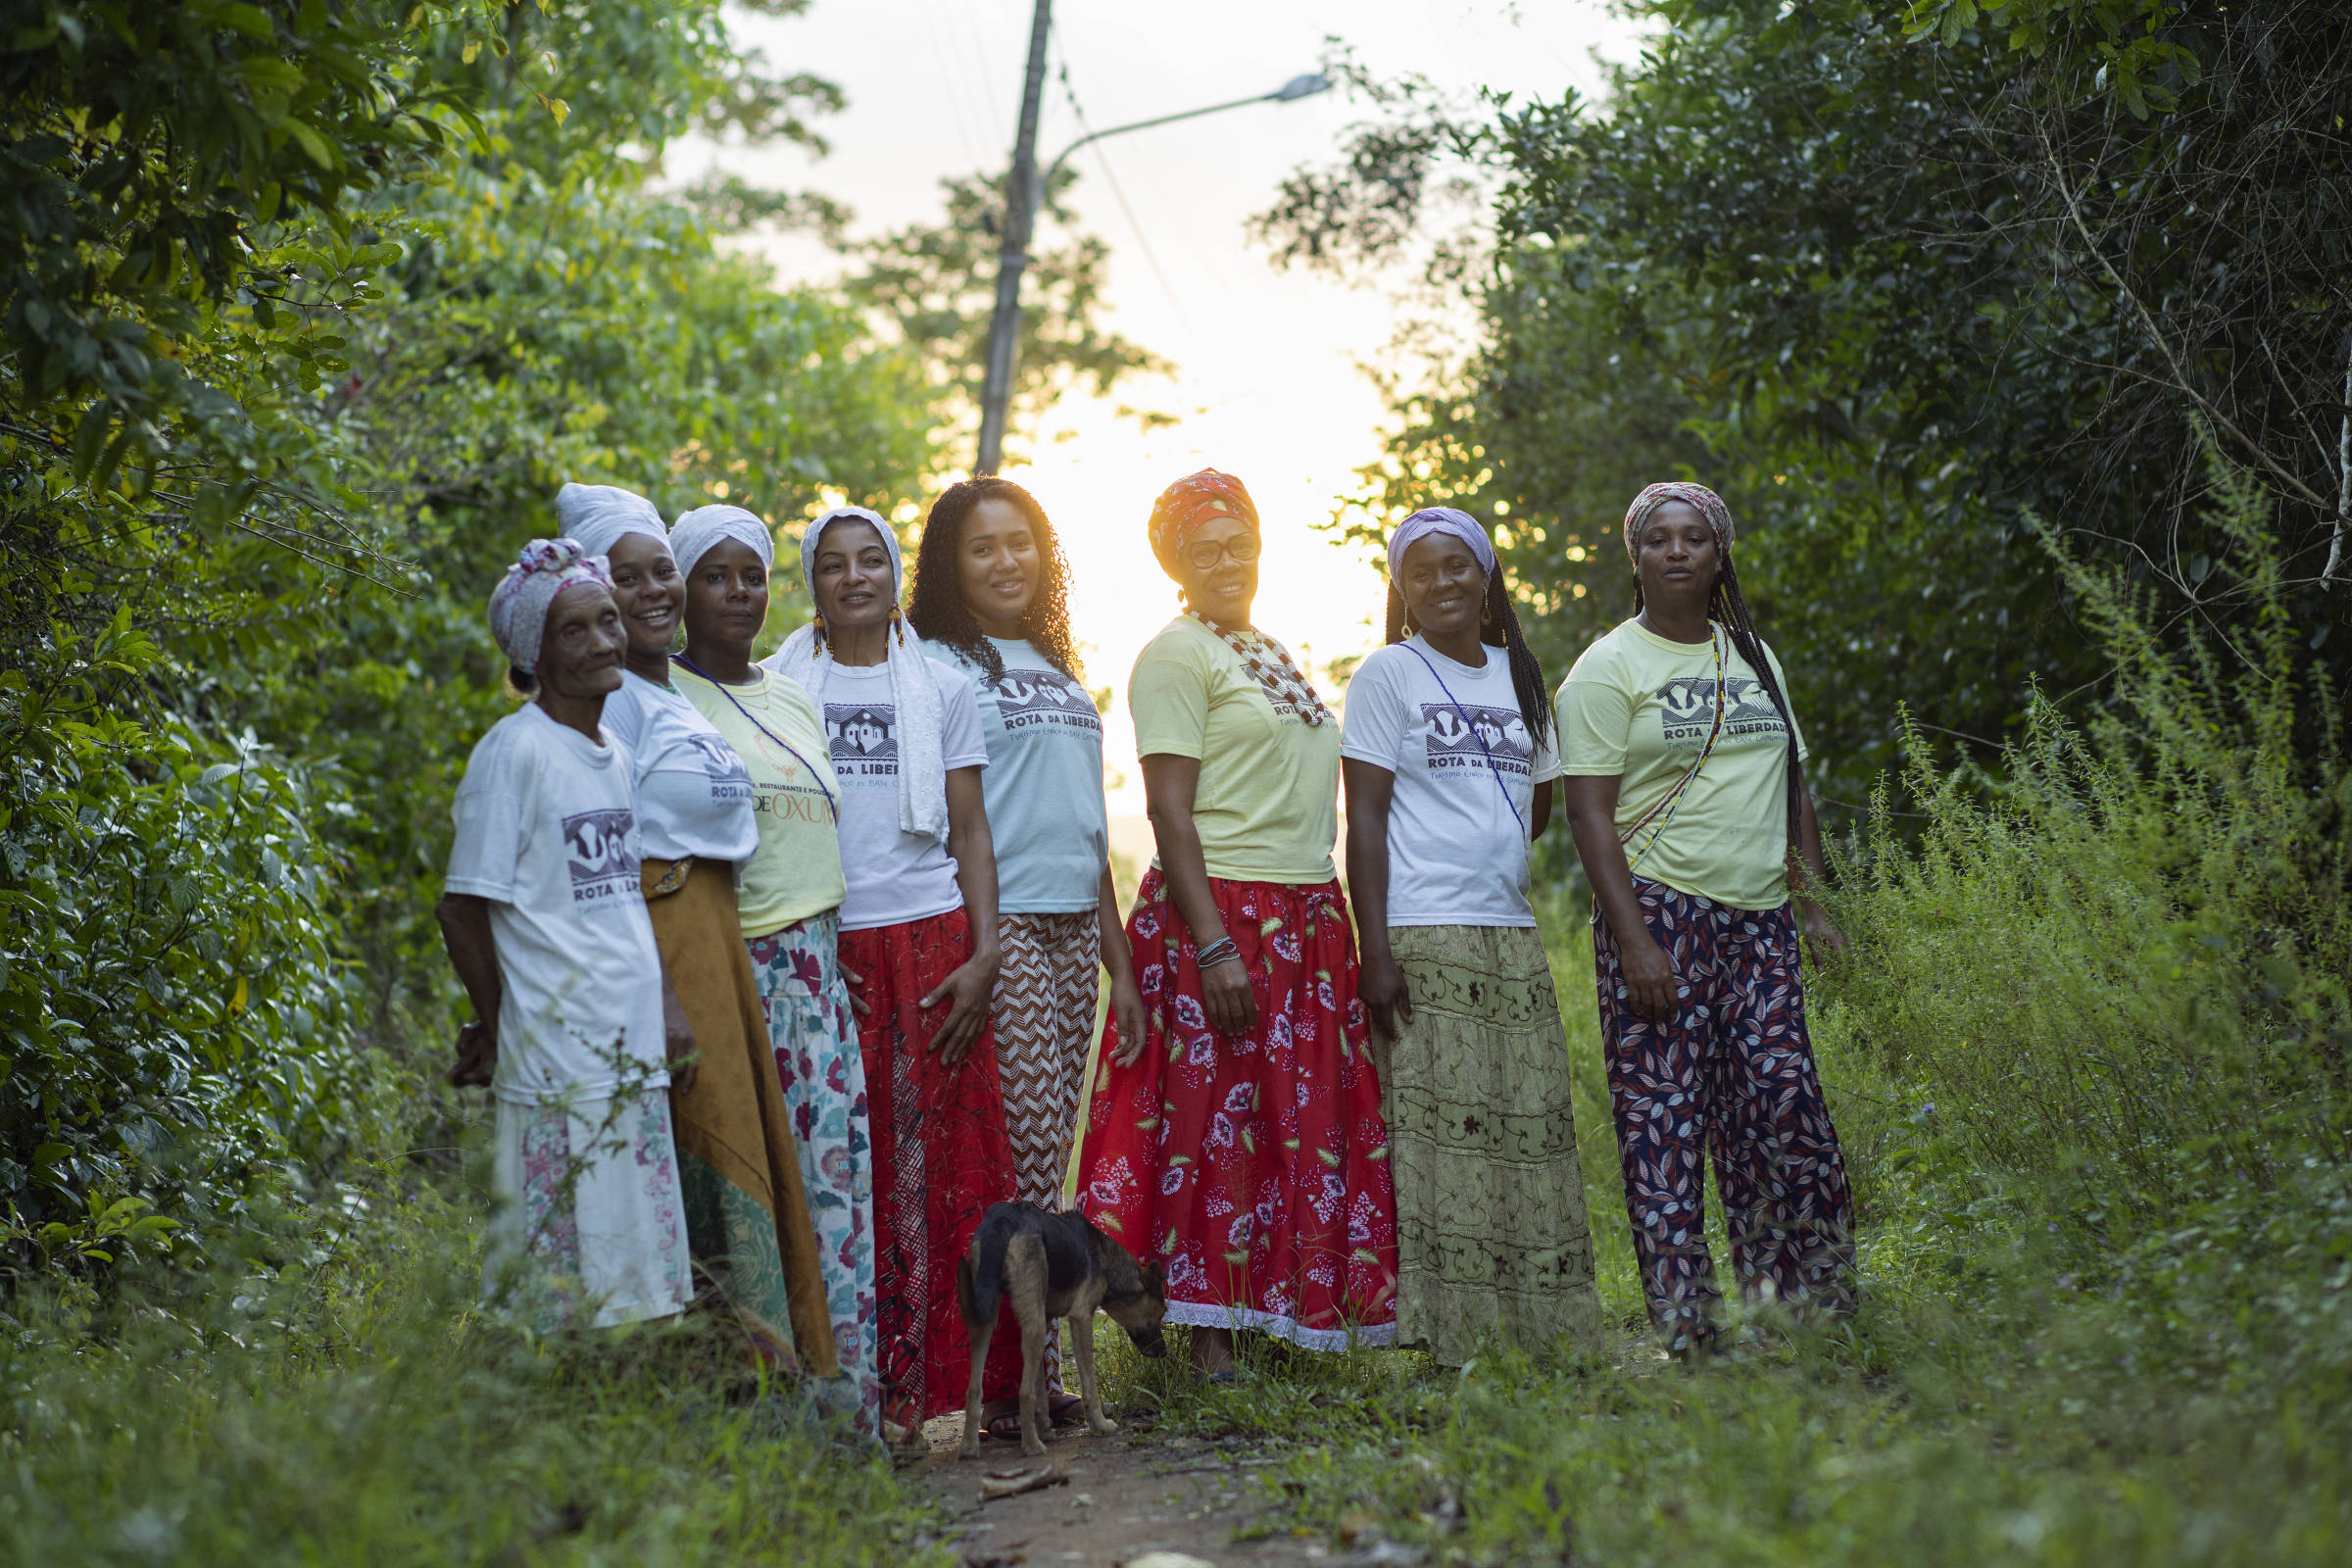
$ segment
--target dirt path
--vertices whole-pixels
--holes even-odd
[[[970,1568],[1057,1568],[1060,1564],[1117,1568],[1152,1552],[1177,1552],[1218,1568],[1332,1563],[1345,1559],[1322,1543],[1281,1537],[1237,1543],[1233,1534],[1255,1513],[1246,1486],[1251,1472],[1269,1461],[1242,1444],[1214,1444],[1184,1437],[1163,1441],[1150,1434],[1095,1436],[1082,1428],[1054,1433],[1046,1459],[1024,1459],[1016,1443],[986,1441],[981,1458],[958,1462],[956,1451],[962,1426],[958,1415],[929,1423],[930,1458],[904,1476],[908,1485],[935,1498],[952,1519],[948,1540]],[[1050,1464],[1068,1471],[1069,1482],[983,1503],[980,1481],[989,1474],[1030,1470]]]

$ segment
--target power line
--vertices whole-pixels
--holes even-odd
[[[1102,144],[1098,141],[1093,149],[1098,163],[1151,269],[1177,318],[1180,327],[1189,334],[1190,325],[1184,310],[1111,167]],[[1061,53],[1057,75],[1082,134],[1092,136],[1094,129],[1077,96],[1070,75],[1065,48]]]

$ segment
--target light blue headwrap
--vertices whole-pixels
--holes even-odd
[[[1425,508],[1410,514],[1396,528],[1387,546],[1387,563],[1392,583],[1399,580],[1403,556],[1411,544],[1432,534],[1446,534],[1463,541],[1478,561],[1484,574],[1491,578],[1496,568],[1496,556],[1483,526],[1467,514],[1453,508]]]

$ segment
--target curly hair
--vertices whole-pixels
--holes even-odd
[[[976,621],[960,590],[959,558],[965,522],[981,502],[994,499],[1011,504],[1028,519],[1036,535],[1044,567],[1041,579],[1017,622],[1020,633],[1065,675],[1084,682],[1069,627],[1067,566],[1055,533],[1040,503],[1020,485],[1000,477],[986,476],[952,484],[937,500],[927,515],[914,565],[907,617],[919,636],[939,642],[980,666],[992,681],[1003,677],[1003,659]]]

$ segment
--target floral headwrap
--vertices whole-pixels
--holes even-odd
[[[1154,502],[1149,523],[1150,542],[1162,567],[1173,575],[1178,553],[1202,526],[1220,516],[1236,517],[1254,530],[1259,526],[1258,514],[1244,485],[1237,477],[1206,467],[1170,484]]]
[[[1690,482],[1673,481],[1650,484],[1640,492],[1625,514],[1624,535],[1629,560],[1638,563],[1638,535],[1657,508],[1670,501],[1682,501],[1696,510],[1711,527],[1719,553],[1728,554],[1737,534],[1728,507],[1717,493],[1705,486]]]
[[[488,612],[495,639],[514,669],[536,674],[547,615],[557,597],[566,588],[587,583],[611,589],[612,580],[603,556],[589,556],[577,541],[567,538],[533,540],[523,548],[491,596]]]

